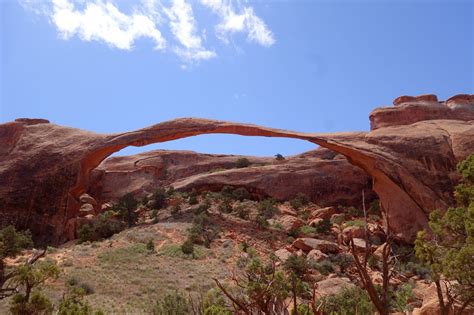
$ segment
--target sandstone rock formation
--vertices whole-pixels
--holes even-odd
[[[271,197],[280,201],[285,201],[295,197],[299,193],[303,193],[312,201],[322,206],[326,205],[361,206],[361,190],[365,189],[369,200],[375,196],[371,191],[371,178],[361,169],[350,164],[344,157],[324,148],[318,149],[288,158],[283,161],[277,161],[273,158],[246,157],[252,164],[247,168],[235,168],[236,161],[243,156],[203,154],[189,151],[168,151],[158,150],[130,156],[110,157],[100,164],[92,173],[90,192],[97,198],[103,202],[116,199],[130,192],[138,196],[142,196],[160,186],[171,185],[177,190],[220,191],[223,186],[244,187],[257,199]]]
[[[56,243],[66,239],[68,221],[77,217],[80,207],[80,196],[89,190],[91,183],[91,172],[108,156],[128,146],[142,146],[152,143],[168,141],[201,134],[226,133],[248,136],[285,137],[306,140],[344,155],[350,162],[366,171],[373,179],[373,188],[380,198],[382,206],[388,213],[390,226],[397,237],[408,241],[412,240],[419,229],[426,227],[428,213],[437,208],[445,208],[452,204],[452,191],[457,179],[455,164],[474,152],[474,107],[471,96],[458,96],[445,103],[422,100],[430,104],[404,103],[392,108],[375,110],[371,115],[373,131],[324,134],[295,132],[268,128],[252,125],[191,118],[173,120],[135,131],[109,135],[98,134],[51,124],[44,120],[23,119],[0,125],[0,185],[1,225],[12,223],[21,228],[30,228],[37,240]]]

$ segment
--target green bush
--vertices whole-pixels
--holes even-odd
[[[226,198],[227,199],[224,199],[218,207],[218,210],[223,213],[231,213],[233,210],[233,208],[230,200]]]
[[[146,246],[147,250],[151,252],[154,252],[155,251],[155,247],[153,239],[151,239],[147,242]]]
[[[241,218],[241,219],[248,220],[249,216],[249,212],[248,208],[244,205],[239,205],[235,207],[234,210],[237,216]]]
[[[171,209],[171,213],[172,217],[176,218],[179,217],[181,210],[181,206],[178,204],[174,205]]]
[[[305,236],[309,236],[315,234],[317,230],[316,229],[316,228],[309,225],[304,225],[299,228],[299,232],[305,235]]]
[[[23,249],[28,248],[33,246],[31,235],[30,231],[19,232],[11,225],[0,230],[0,260],[9,257],[14,257],[19,254],[20,254]]]
[[[275,201],[272,199],[268,198],[259,202],[257,208],[258,212],[258,216],[260,216],[267,220],[271,218],[276,214],[278,213],[278,209],[275,205]]]
[[[166,206],[166,202],[168,195],[168,194],[163,187],[158,187],[153,193],[151,199],[152,200],[154,201],[152,206],[152,209],[161,209],[165,207]]]
[[[313,266],[312,267],[317,270],[323,275],[327,275],[333,272],[334,272],[334,267],[331,261],[326,259],[319,262],[315,262]]]
[[[181,249],[184,254],[189,255],[194,255],[194,244],[192,240],[188,239],[181,245]]]
[[[353,217],[363,217],[364,215],[363,210],[358,208],[356,208],[352,206],[345,208],[344,212],[349,215]]]
[[[251,197],[250,193],[243,187],[242,187],[235,189],[232,193],[232,195],[235,200],[242,201],[246,199],[250,199]]]
[[[138,218],[138,215],[135,210],[137,210],[138,202],[130,192],[119,199],[117,203],[112,206],[111,210],[117,213],[121,219],[127,223],[129,227],[133,226],[136,222]]]
[[[198,204],[198,200],[196,195],[190,195],[188,201],[188,202],[190,205],[194,205]]]
[[[153,309],[153,315],[186,315],[190,314],[191,310],[191,306],[187,298],[177,291],[172,293],[168,293],[162,300],[157,301]]]
[[[275,155],[275,160],[280,161],[285,160],[284,156],[278,153],[278,154]]]
[[[322,310],[324,314],[345,314],[370,315],[374,314],[375,310],[371,301],[368,295],[365,291],[358,287],[350,288],[343,288],[341,292],[336,295],[328,296],[317,302],[321,305],[322,304],[321,310]]]
[[[251,165],[250,161],[246,158],[239,158],[236,162],[236,168],[245,168]]]
[[[12,315],[18,315],[41,314],[51,314],[53,310],[53,305],[49,298],[47,297],[39,291],[34,291],[28,299],[24,294],[19,293],[13,296],[10,305],[10,311]]]
[[[340,253],[333,257],[333,259],[332,259],[335,264],[339,266],[340,270],[341,273],[345,273],[348,267],[349,268],[354,262],[354,260],[352,256],[348,254],[342,253]]]
[[[315,229],[317,233],[321,233],[322,234],[330,232],[332,227],[332,224],[328,218],[324,218],[322,221],[316,224]]]
[[[364,227],[366,222],[363,220],[353,220],[345,222],[345,226],[349,227],[351,226]]]
[[[269,227],[269,223],[267,219],[264,217],[259,215],[259,216],[256,217],[256,221],[257,225],[261,228],[263,228],[265,229]]]
[[[309,203],[309,199],[308,198],[305,194],[301,193],[298,193],[289,203],[294,209],[298,209],[308,204]]]
[[[391,305],[392,311],[403,312],[405,312],[412,311],[412,307],[409,304],[410,301],[413,300],[414,295],[413,292],[413,286],[410,284],[406,283],[398,287],[398,288],[394,293],[392,298],[391,299]]]
[[[115,219],[108,218],[107,216],[101,215],[96,220],[89,224],[85,224],[77,230],[77,234],[79,243],[83,243],[89,241],[96,241],[108,238],[124,229],[124,225],[119,221]]]

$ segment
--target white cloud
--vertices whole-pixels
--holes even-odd
[[[228,36],[233,33],[240,32],[246,32],[249,40],[254,41],[264,46],[270,46],[274,44],[275,40],[272,33],[268,28],[264,21],[255,14],[253,8],[248,6],[241,8],[239,14],[230,0],[201,0],[202,4],[212,9],[213,12],[220,16],[221,22],[216,27],[216,31],[219,38],[228,43]]]
[[[219,25],[207,25],[205,20],[200,22],[202,28],[200,30],[193,11],[194,0],[143,0],[132,2],[125,2],[110,0],[18,0],[23,7],[39,15],[47,16],[52,24],[56,27],[61,38],[66,40],[76,36],[85,41],[96,41],[103,42],[114,48],[125,50],[132,50],[137,39],[144,38],[152,41],[156,50],[173,52],[188,64],[216,57],[216,51],[205,47],[206,37],[206,27],[214,27],[217,37],[227,43],[231,34],[239,32],[246,33],[249,40],[265,46],[271,46],[275,41],[272,33],[262,19],[255,14],[253,8],[249,6],[234,5],[232,1],[241,0],[200,0],[201,4],[219,16]],[[126,12],[118,6],[125,3],[131,7],[131,12]],[[172,36],[165,39],[163,30],[168,28]],[[161,2],[166,1],[166,5]]]
[[[61,36],[66,39],[76,35],[86,41],[96,40],[105,42],[111,46],[121,49],[130,50],[133,46],[135,40],[142,37],[150,38],[155,44],[155,49],[164,49],[166,45],[166,41],[162,36],[151,16],[135,13],[128,15],[123,13],[113,4],[109,2],[87,2],[83,11],[76,10],[74,4],[67,0],[53,0],[53,10],[51,16],[51,20],[56,26]]]
[[[189,61],[210,59],[216,56],[215,52],[205,49],[202,44],[202,39],[197,34],[196,23],[191,5],[183,0],[172,0],[172,6],[169,8],[165,8],[164,10],[169,19],[170,27],[173,34],[177,40],[181,45],[181,47],[175,47],[174,51],[184,59]]]

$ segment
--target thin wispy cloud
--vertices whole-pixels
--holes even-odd
[[[219,38],[226,42],[232,33],[243,32],[248,33],[248,39],[264,46],[270,46],[274,44],[275,40],[273,35],[263,20],[256,15],[253,8],[249,6],[241,7],[239,10],[234,6],[232,1],[226,0],[201,0],[201,3],[209,8],[220,17],[221,21],[216,27],[216,32]]]
[[[153,41],[155,50],[163,52],[173,52],[186,63],[193,63],[217,57],[216,47],[212,47],[207,41],[204,35],[208,29],[214,30],[216,38],[227,44],[234,33],[245,33],[249,41],[268,47],[275,43],[274,36],[264,21],[256,15],[253,7],[246,5],[241,5],[239,0],[200,0],[199,2],[183,0],[172,0],[164,2],[160,0],[143,0],[133,3],[127,12],[120,6],[121,2],[114,2],[110,0],[18,0],[23,7],[37,14],[46,16],[58,31],[59,37],[65,40],[76,37],[84,41],[95,41],[102,42],[113,48],[124,50],[132,50],[137,40],[143,38]],[[201,6],[209,10],[218,17],[218,25],[210,25],[209,21],[198,21],[195,16],[193,6]],[[164,34],[169,34],[166,39]]]
[[[176,39],[180,44],[180,46],[174,48],[174,51],[181,57],[188,61],[209,59],[216,56],[215,52],[208,50],[203,47],[201,37],[197,35],[196,23],[191,5],[183,0],[173,0],[171,8],[165,8],[164,11],[168,17],[171,30]]]

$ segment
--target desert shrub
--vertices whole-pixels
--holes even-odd
[[[260,216],[264,218],[265,219],[269,219],[273,217],[274,215],[278,213],[278,209],[275,205],[275,201],[273,199],[269,198],[259,202],[257,208],[258,212],[258,216]]]
[[[51,314],[53,310],[53,305],[49,298],[42,293],[38,291],[34,291],[29,298],[22,294],[17,294],[13,296],[10,306],[10,311],[12,315],[17,315],[40,314]]]
[[[89,241],[96,241],[108,238],[124,229],[124,225],[120,221],[101,215],[96,220],[89,224],[84,225],[78,229],[77,234],[79,243],[83,243]]]
[[[239,205],[235,207],[234,206],[234,210],[237,216],[243,219],[248,220],[249,216],[249,212],[248,208],[244,205]]]
[[[31,238],[31,234],[29,231],[21,232],[16,231],[14,227],[10,225],[0,230],[0,260],[9,257],[14,257],[19,254],[20,254],[23,249],[28,248],[34,246]]]
[[[374,215],[381,216],[381,211],[380,202],[377,198],[376,200],[374,200],[370,203],[368,211],[368,214]]]
[[[190,314],[191,310],[191,306],[187,298],[177,291],[169,293],[161,300],[157,301],[153,309],[153,315],[186,315]]]
[[[280,161],[285,160],[284,156],[278,153],[278,154],[275,155],[275,160]]]
[[[314,262],[312,266],[312,268],[313,268],[319,271],[321,274],[326,275],[330,274],[330,273],[334,272],[334,267],[331,261],[326,259],[319,262]]]
[[[374,308],[367,293],[359,287],[352,288],[343,288],[340,293],[336,295],[328,296],[317,302],[322,305],[321,309],[324,314],[347,314],[370,315],[374,314]]]
[[[86,282],[80,280],[73,276],[71,276],[64,282],[67,286],[69,291],[76,290],[80,290],[76,292],[80,292],[83,294],[81,295],[86,295],[93,294],[95,291],[92,285]]]
[[[347,206],[344,210],[345,213],[353,217],[363,217],[364,215],[363,210],[352,206],[348,207]]]
[[[338,266],[339,266],[340,270],[341,273],[345,273],[345,272],[354,262],[354,260],[352,256],[348,254],[342,253],[340,253],[333,257],[332,261]]]
[[[41,288],[47,280],[53,279],[57,279],[60,273],[60,269],[56,265],[56,264],[49,261],[42,261],[32,265],[30,264],[22,265],[16,268],[14,275],[10,280],[11,284],[15,287],[24,289],[24,292],[20,292],[14,295],[11,301],[10,308],[11,313],[20,315],[29,314],[47,314],[51,312],[53,307],[51,301],[46,296],[41,293]]]
[[[154,223],[158,223],[159,219],[158,221],[158,211],[157,209],[153,209],[151,214],[152,222]]]
[[[181,206],[178,204],[174,205],[171,209],[171,213],[172,217],[177,218],[179,215],[181,211]]]
[[[117,203],[112,206],[111,210],[117,213],[121,219],[127,223],[129,227],[133,226],[136,222],[138,218],[138,214],[135,211],[138,205],[138,201],[134,198],[133,194],[129,193],[119,199]]]
[[[324,219],[316,224],[315,229],[317,233],[321,233],[322,234],[327,233],[331,231],[332,224],[328,218],[324,218]]]
[[[234,210],[233,209],[230,199],[225,198],[220,204],[218,207],[218,210],[223,213],[230,213]]]
[[[194,205],[198,204],[198,200],[196,195],[190,195],[188,201],[188,202],[190,205]]]
[[[316,228],[309,225],[304,225],[299,228],[300,233],[304,234],[306,236],[312,235],[317,232]]]
[[[363,220],[353,220],[345,222],[345,226],[349,227],[350,226],[364,227],[365,225],[365,221]]]
[[[267,228],[269,227],[269,223],[267,219],[265,217],[258,215],[260,216],[257,216],[255,221],[260,228]]]
[[[404,312],[411,311],[412,311],[412,309],[409,304],[410,301],[413,300],[414,295],[413,292],[413,286],[407,283],[400,286],[399,286],[397,290],[394,292],[392,297],[391,298],[391,307],[392,311]]]
[[[166,191],[166,195],[167,197],[171,197],[175,195],[177,193],[173,186],[169,186],[167,190]]]
[[[251,165],[250,161],[246,158],[239,158],[236,162],[236,163],[235,167],[238,168],[245,168]]]
[[[308,204],[309,203],[309,199],[308,198],[305,194],[301,193],[298,193],[289,203],[294,209],[298,209]]]
[[[233,190],[232,195],[235,200],[242,201],[246,199],[250,199],[251,198],[250,193],[243,187],[239,187],[241,188],[235,188],[237,189]]]
[[[154,252],[155,251],[155,247],[153,239],[149,239],[149,240],[146,245],[147,250],[151,252]]]
[[[184,254],[189,255],[194,255],[194,244],[192,240],[188,239],[181,245],[181,250]]]
[[[198,216],[204,213],[205,214],[207,214],[210,207],[210,203],[206,200],[198,206],[196,207],[192,210],[194,215],[197,216]]]
[[[150,199],[154,201],[152,205],[151,204],[152,209],[161,209],[165,207],[166,206],[166,202],[168,195],[164,188],[162,187],[158,187],[153,193]]]

